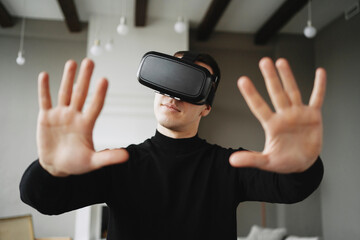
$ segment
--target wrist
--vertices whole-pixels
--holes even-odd
[[[41,167],[42,168],[51,175],[55,177],[66,177],[70,175],[62,171],[60,171],[53,167],[44,163],[44,162],[40,160],[42,159],[39,159],[39,164]]]

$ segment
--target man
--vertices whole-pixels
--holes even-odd
[[[251,110],[261,123],[265,131],[266,139],[263,153],[222,148],[208,143],[197,135],[200,119],[210,113],[212,99],[201,106],[156,93],[154,103],[154,111],[158,124],[155,136],[138,145],[131,145],[124,149],[108,150],[95,153],[92,140],[92,131],[96,120],[103,106],[108,83],[106,79],[101,79],[89,107],[82,112],[94,64],[90,59],[83,59],[74,93],[72,89],[76,68],[76,64],[73,60],[66,63],[56,107],[52,107],[49,90],[48,75],[44,73],[39,74],[39,101],[40,109],[38,121],[37,136],[39,160],[34,162],[25,172],[20,187],[22,200],[44,214],[59,214],[93,204],[105,202],[110,207],[109,239],[236,239],[236,208],[239,203],[245,201],[262,201],[282,203],[293,203],[303,200],[317,188],[321,181],[323,173],[323,166],[319,156],[322,143],[322,131],[321,108],[324,99],[326,73],[321,68],[316,71],[315,83],[308,107],[304,105],[288,62],[284,59],[279,59],[275,64],[268,58],[263,58],[259,65],[276,112],[272,111],[247,77],[241,77],[238,82],[238,86]],[[206,68],[212,75],[217,67],[216,63],[210,64],[199,60],[194,63]],[[180,59],[184,52],[177,55]]]

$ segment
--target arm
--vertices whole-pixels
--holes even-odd
[[[109,181],[110,176],[108,168],[104,168],[81,175],[73,175],[66,177],[56,177],[47,172],[39,163],[39,161],[35,161],[28,167],[22,177],[20,184],[20,196],[22,201],[38,210],[40,213],[51,215],[64,213],[70,211],[94,204],[108,202],[111,186],[110,188],[111,181]]]
[[[323,177],[324,170],[322,161],[319,157],[312,166],[305,171],[300,173],[282,174],[260,170],[255,168],[238,168],[238,178],[241,191],[240,201],[258,201],[274,203],[284,203],[289,204],[299,202],[305,199],[317,189]]]
[[[57,214],[106,200],[107,176],[105,166],[126,162],[129,156],[125,149],[109,150],[95,152],[93,144],[92,133],[96,120],[100,113],[103,106],[108,84],[106,79],[100,79],[88,108],[83,111],[83,107],[87,95],[94,64],[90,59],[83,59],[74,90],[73,86],[77,64],[71,60],[66,63],[58,95],[58,106],[52,107],[49,85],[49,77],[47,73],[40,73],[39,78],[39,111],[37,127],[37,147],[39,159],[28,168],[21,181],[20,190],[22,200],[42,212],[49,214]]]

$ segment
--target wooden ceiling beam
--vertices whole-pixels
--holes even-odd
[[[267,43],[288,21],[308,3],[308,0],[286,0],[279,8],[270,18],[258,31],[255,35],[254,41],[256,45],[263,45]]]
[[[5,6],[0,1],[0,23],[1,27],[6,28],[6,27],[10,27],[14,26],[14,21],[12,17],[9,13]]]
[[[197,37],[196,35],[197,40],[204,41],[208,39],[214,30],[215,27],[218,22],[223,14],[226,8],[231,0],[213,0],[210,5],[197,30]]]
[[[64,16],[65,20],[65,21],[70,32],[80,32],[81,30],[81,24],[78,15],[76,7],[74,0],[57,0],[60,6]]]
[[[136,0],[135,7],[135,26],[138,27],[142,27],[146,26],[147,11],[148,1],[149,0]]]

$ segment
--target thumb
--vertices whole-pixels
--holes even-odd
[[[252,167],[257,168],[264,169],[268,162],[267,156],[259,152],[245,151],[237,151],[232,154],[229,159],[230,164],[234,167]]]
[[[91,162],[92,166],[96,169],[109,165],[117,164],[126,162],[129,158],[129,154],[127,150],[121,148],[119,149],[115,149],[111,150],[107,149],[99,152],[94,153],[93,158],[92,156]]]

